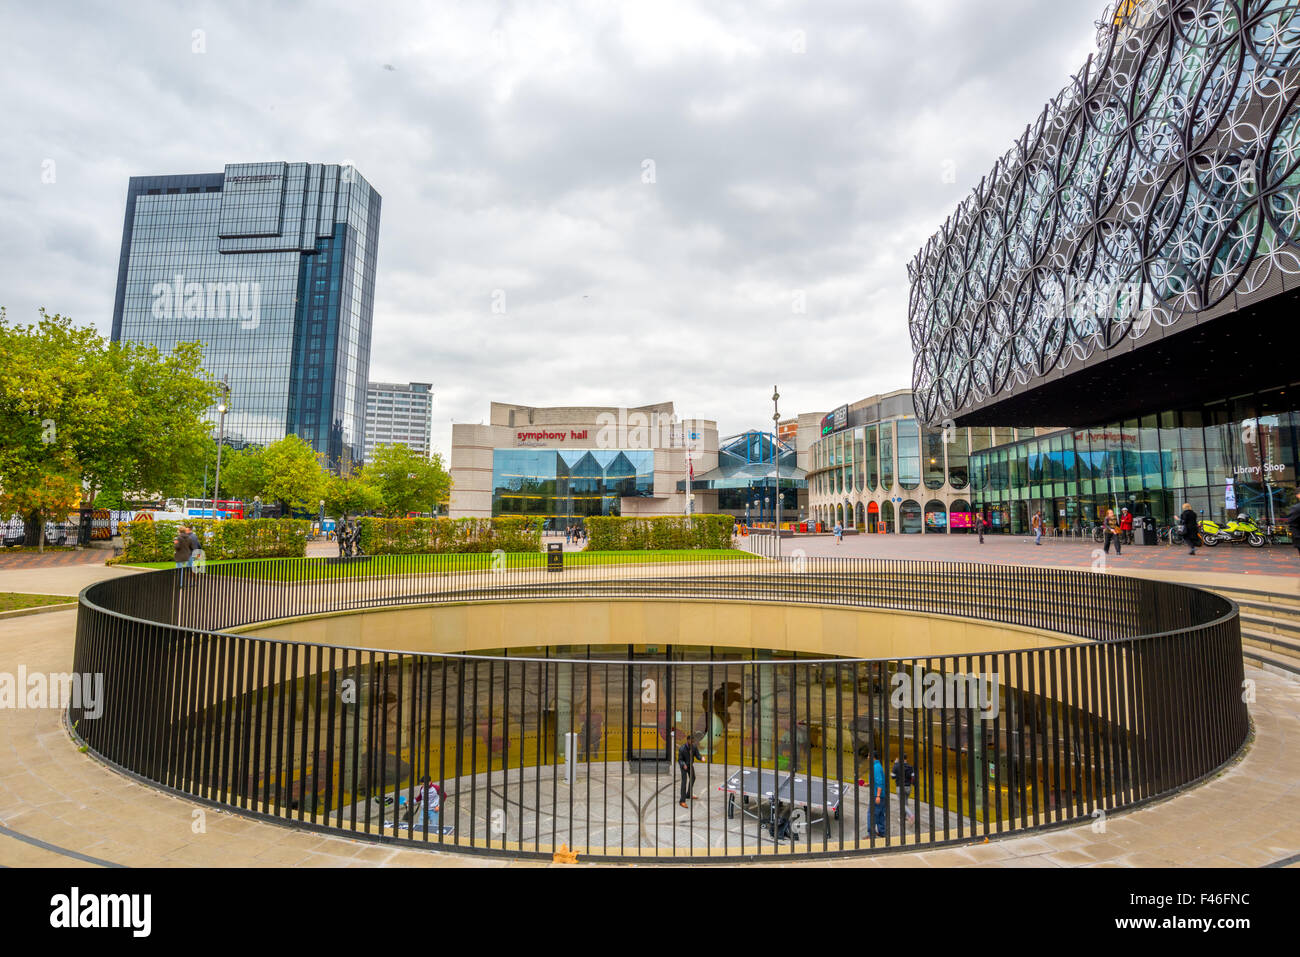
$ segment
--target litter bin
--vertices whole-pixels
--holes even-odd
[[[1150,516],[1145,516],[1142,520],[1142,544],[1156,546],[1158,542],[1155,520]]]

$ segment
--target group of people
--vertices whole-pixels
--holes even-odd
[[[588,542],[589,533],[585,526],[570,525],[565,527],[564,531],[566,544],[578,544]]]

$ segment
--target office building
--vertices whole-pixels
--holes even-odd
[[[350,166],[270,162],[227,165],[221,173],[132,177],[129,182],[112,328],[112,340],[148,343],[166,351],[182,340],[203,343],[205,371],[230,383],[225,435],[231,443],[264,445],[296,433],[324,455],[332,468],[346,468],[365,454],[365,392],[368,380],[381,196]]]
[[[365,456],[367,461],[372,459],[374,450],[380,446],[402,444],[427,457],[432,454],[431,435],[433,396],[430,383],[389,383],[371,382],[367,387],[366,407]]]

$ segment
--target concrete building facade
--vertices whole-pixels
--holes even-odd
[[[451,479],[450,517],[524,516],[542,518],[551,529],[581,523],[585,517],[606,515],[639,516],[686,515],[689,493],[679,489],[693,471],[697,476],[718,466],[718,428],[714,420],[678,419],[671,402],[638,407],[541,407],[493,402],[487,424],[454,423],[452,428]],[[716,493],[694,492],[693,512],[710,513],[716,509]]]

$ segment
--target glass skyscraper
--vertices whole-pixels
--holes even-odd
[[[166,351],[181,341],[202,342],[205,368],[213,377],[226,377],[230,390],[225,425],[228,442],[263,445],[296,433],[324,455],[331,468],[345,468],[363,458],[377,248],[381,197],[351,166],[272,162],[226,165],[224,173],[132,177],[129,183],[112,329],[112,340],[145,342]]]

